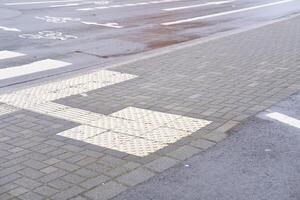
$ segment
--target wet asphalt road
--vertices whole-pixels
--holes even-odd
[[[300,1],[296,0],[174,0],[100,0],[96,1],[90,0],[0,0],[0,73],[4,74],[0,80],[0,88],[31,80],[97,65],[102,67],[122,60],[126,60],[128,56],[195,39],[230,30],[242,28],[295,14],[300,12]],[[55,61],[43,65],[40,70],[34,71],[35,66],[30,63],[51,59]],[[4,59],[3,54],[4,50],[25,54],[24,56],[17,56]],[[59,67],[51,65],[61,61],[68,63]],[[24,71],[21,75],[14,71]],[[20,65],[22,68],[13,68]],[[10,71],[2,71],[10,68]]]
[[[300,97],[300,93],[291,97],[257,116],[231,131],[232,135],[221,143],[210,149],[195,156],[184,163],[174,168],[168,170],[145,183],[139,185],[135,188],[118,196],[113,200],[226,200],[300,200]]]

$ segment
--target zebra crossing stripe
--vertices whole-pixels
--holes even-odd
[[[44,59],[46,60],[37,61],[29,64],[18,66],[8,68],[0,69],[0,80],[2,80],[16,77],[26,75],[44,71],[49,70],[55,69],[68,66],[69,65],[71,65],[71,63],[69,63],[61,61],[49,59]]]
[[[23,56],[26,55],[21,53],[11,51],[3,50],[5,51],[0,51],[0,60],[2,60],[12,58]]]

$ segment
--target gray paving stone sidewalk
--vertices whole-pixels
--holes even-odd
[[[0,199],[20,199],[24,200],[49,199],[55,200],[74,199],[109,199],[145,181],[167,169],[221,141],[228,136],[226,132],[240,122],[272,105],[300,89],[300,31],[299,16],[295,18],[250,31],[226,37],[149,59],[139,61],[110,69],[110,70],[138,76],[115,82],[106,86],[104,81],[99,89],[85,90],[83,85],[78,94],[62,95],[51,103],[57,110],[51,114],[34,112],[38,109],[21,107],[9,108],[4,103],[3,112],[9,114],[0,114]],[[186,131],[175,127],[177,134],[184,135],[177,141],[167,142],[157,141],[164,133],[158,133],[157,138],[144,139],[147,136],[141,136],[138,129],[124,129],[130,133],[127,139],[123,134],[114,134],[108,127],[106,131],[99,128],[99,124],[88,126],[91,117],[108,119],[131,106],[136,115],[141,116],[145,113],[158,115],[158,122],[170,117],[183,120],[184,128],[196,127],[197,131]],[[96,141],[86,142],[86,134],[95,134],[101,138]],[[135,152],[149,150],[150,154],[141,156],[129,153],[133,145]],[[117,151],[118,144],[130,144]],[[67,119],[66,114],[62,117],[61,111],[70,111]],[[25,105],[29,98],[21,101],[20,105]],[[127,120],[118,117],[120,123]],[[141,124],[146,128],[149,124],[153,122]],[[182,124],[170,123],[171,127]],[[75,111],[74,120],[70,117]],[[73,138],[65,137],[73,134]],[[87,131],[91,126],[93,131]],[[208,125],[203,122],[212,122]],[[127,117],[132,117],[129,112]]]

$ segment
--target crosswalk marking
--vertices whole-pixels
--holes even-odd
[[[3,50],[5,51],[0,51],[0,60],[2,60],[12,58],[23,56],[26,55],[21,53],[11,51]]]
[[[49,59],[44,59],[46,60],[37,61],[29,64],[18,66],[8,68],[0,69],[0,80],[2,80],[16,77],[26,75],[44,71],[49,70],[55,69],[68,66],[69,65],[71,65],[71,63],[69,63],[61,61]]]

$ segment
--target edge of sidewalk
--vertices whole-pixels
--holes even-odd
[[[79,75],[91,73],[95,71],[102,70],[106,70],[125,65],[139,61],[148,59],[171,53],[176,51],[192,47],[209,42],[234,35],[261,28],[277,23],[283,22],[300,16],[300,13],[293,14],[289,15],[282,18],[278,18],[270,21],[248,26],[244,28],[232,30],[214,34],[203,38],[200,38],[164,47],[141,53],[131,56],[125,58],[125,61],[118,61],[115,63],[108,64],[107,66],[101,67],[97,65],[88,66],[84,68],[72,70],[68,72],[65,72],[60,74],[50,75],[46,77],[36,79],[7,86],[7,87],[0,88],[0,94],[3,94],[7,92],[11,92],[26,88],[34,87],[43,83],[47,83],[51,82],[65,79],[78,76]]]

